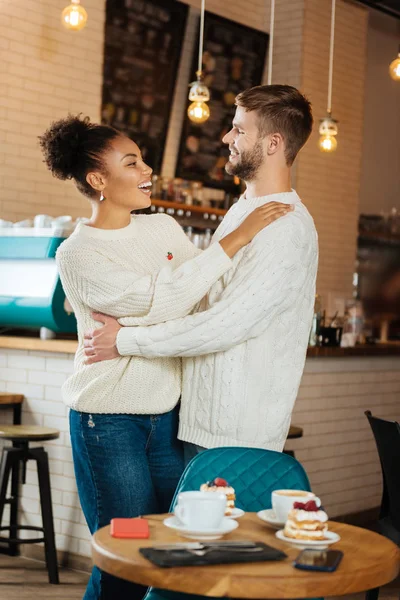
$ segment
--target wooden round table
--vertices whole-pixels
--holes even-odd
[[[223,539],[262,541],[284,551],[289,557],[283,561],[216,565],[193,567],[159,568],[148,561],[138,552],[139,548],[158,544],[188,541],[164,526],[162,521],[168,515],[151,515],[147,517],[150,528],[150,538],[146,540],[122,540],[111,537],[108,525],[94,534],[92,542],[92,554],[95,565],[111,574],[136,583],[170,590],[207,596],[262,599],[310,598],[351,594],[382,586],[396,578],[399,572],[400,552],[396,545],[378,534],[356,527],[334,522],[329,523],[330,529],[341,535],[341,541],[332,547],[344,551],[344,556],[337,571],[330,573],[303,571],[293,568],[292,563],[299,551],[276,538],[273,530],[253,513],[248,513],[238,521],[240,527]]]

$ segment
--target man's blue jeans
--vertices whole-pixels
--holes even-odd
[[[169,413],[157,415],[91,414],[70,410],[70,430],[76,479],[81,504],[89,529],[92,534],[98,529],[109,524],[113,517],[133,517],[145,514],[168,512],[171,501],[184,467],[182,443],[177,440],[178,407]],[[108,575],[95,567],[83,600],[136,600],[144,595],[145,588]]]

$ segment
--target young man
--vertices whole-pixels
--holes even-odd
[[[294,210],[259,233],[253,241],[234,257],[234,268],[214,285],[195,313],[183,318],[148,327],[122,327],[111,317],[96,316],[106,325],[86,336],[88,362],[114,358],[120,355],[138,355],[146,357],[183,356],[183,383],[179,438],[187,443],[187,458],[201,449],[222,446],[247,446],[282,451],[290,424],[291,415],[303,371],[313,311],[318,257],[317,233],[311,217],[295,191],[291,190],[290,169],[297,154],[309,137],[313,122],[310,103],[297,89],[287,85],[257,86],[239,94],[236,100],[237,107],[232,129],[222,140],[229,145],[230,155],[226,167],[227,172],[244,180],[247,191],[229,211],[213,237],[214,242],[238,227],[250,212],[268,202],[277,201],[294,205]]]

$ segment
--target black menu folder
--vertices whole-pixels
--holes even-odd
[[[207,549],[203,555],[192,550],[186,549],[159,549],[150,547],[140,548],[140,553],[147,559],[159,567],[196,566],[231,563],[254,562],[283,560],[288,557],[285,553],[277,549],[260,542],[257,542],[254,548],[250,549],[215,546]]]

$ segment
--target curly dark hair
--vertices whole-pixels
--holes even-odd
[[[74,179],[79,192],[90,198],[96,197],[97,193],[86,180],[87,172],[96,171],[106,172],[103,159],[103,154],[110,146],[111,141],[122,134],[110,126],[91,123],[89,117],[84,117],[80,114],[75,116],[70,114],[66,118],[53,122],[43,135],[38,138],[47,166],[54,176],[62,180]]]

